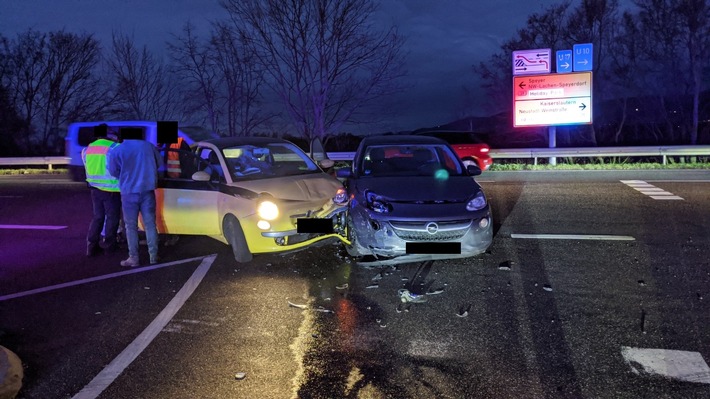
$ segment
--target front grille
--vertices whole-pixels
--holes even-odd
[[[431,221],[438,225],[438,229],[436,233],[432,234],[427,231],[427,225],[432,222],[408,221],[390,221],[393,230],[398,237],[406,241],[446,241],[457,240],[463,237],[470,228],[472,220],[456,220],[454,221]]]

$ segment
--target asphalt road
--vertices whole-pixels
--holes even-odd
[[[20,398],[305,398],[710,398],[710,216],[710,176],[707,171],[543,172],[486,172],[480,178],[494,213],[495,240],[487,254],[465,260],[406,263],[392,266],[355,265],[336,244],[285,255],[261,255],[250,264],[236,265],[227,246],[206,237],[181,237],[178,246],[161,248],[164,264],[128,270],[118,266],[125,252],[88,259],[84,256],[86,231],[90,216],[90,197],[84,186],[55,177],[0,177],[0,344],[20,355],[26,374]],[[402,303],[397,294],[401,288],[423,295],[425,303]]]

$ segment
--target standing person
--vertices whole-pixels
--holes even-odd
[[[154,145],[142,139],[142,131],[138,129],[122,129],[123,143],[112,152],[109,158],[109,172],[118,177],[121,196],[123,213],[129,252],[129,257],[120,264],[124,267],[136,267],[140,265],[139,254],[138,221],[139,213],[142,218],[145,229],[150,259],[150,264],[158,263],[158,234],[156,224],[156,202],[155,191],[158,179],[158,170],[163,164],[162,157]]]
[[[86,180],[91,190],[91,195],[93,211],[93,217],[90,223],[87,235],[87,247],[86,256],[91,257],[101,254],[102,250],[100,244],[101,234],[105,226],[105,243],[107,252],[115,252],[117,248],[117,235],[119,226],[121,207],[121,199],[118,179],[108,172],[108,163],[107,158],[110,152],[116,149],[119,145],[116,136],[107,134],[107,126],[103,124],[94,129],[95,140],[81,151],[86,173]]]

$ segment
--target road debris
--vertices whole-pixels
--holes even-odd
[[[289,301],[288,300],[288,305],[291,307],[293,307],[301,309],[308,309],[308,306],[304,304],[296,304]]]
[[[550,292],[554,290],[552,288],[549,284],[545,284],[544,286],[543,284],[543,289],[546,291]]]
[[[428,300],[426,296],[419,294],[415,294],[411,292],[407,289],[398,289],[398,295],[403,303],[423,303]]]
[[[466,307],[465,305],[460,307],[457,314],[458,317],[467,317],[471,308],[471,304],[468,304]]]
[[[379,284],[372,284],[365,287],[367,289],[379,288]]]
[[[348,283],[344,283],[344,284],[336,286],[336,289],[339,290],[344,290],[348,288],[349,286],[349,284]]]
[[[242,372],[239,372],[235,374],[235,379],[238,380],[242,380],[246,378],[246,373]]]

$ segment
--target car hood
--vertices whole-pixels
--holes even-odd
[[[232,186],[243,188],[254,192],[258,194],[267,194],[279,199],[298,201],[305,201],[326,200],[334,197],[338,188],[343,186],[336,178],[323,174],[314,174],[310,175],[288,176],[268,179],[264,179],[232,183]]]
[[[369,190],[393,202],[466,202],[481,188],[471,176],[452,176],[445,180],[438,180],[432,177],[425,177],[413,176],[411,177],[371,177],[359,179],[357,183],[358,191],[364,194],[364,190]]]

